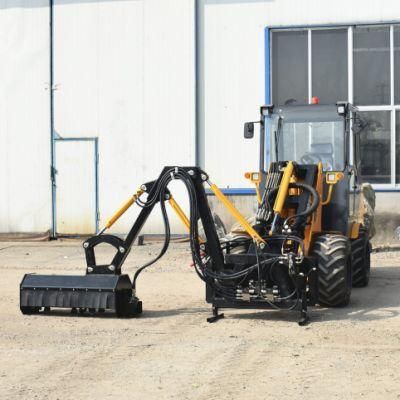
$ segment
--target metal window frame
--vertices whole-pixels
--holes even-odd
[[[400,109],[400,104],[396,106],[394,103],[394,30],[393,28],[394,24],[386,24],[375,24],[379,26],[389,27],[389,46],[390,68],[390,75],[389,79],[390,83],[390,104],[386,105],[358,105],[357,107],[360,112],[376,111],[390,111],[390,160],[391,170],[390,183],[383,184],[376,183],[371,185],[378,191],[400,191],[400,184],[396,184],[396,178],[395,174],[396,168],[396,136],[395,113],[396,109]],[[353,44],[352,42],[351,54],[353,57]],[[369,26],[370,24],[357,25],[360,26]],[[354,75],[352,73],[352,80],[354,79]]]
[[[380,26],[389,27],[390,31],[390,41],[389,45],[390,49],[390,105],[379,105],[357,106],[360,112],[367,111],[391,111],[390,141],[391,173],[391,182],[387,184],[371,184],[377,192],[400,192],[400,182],[396,183],[396,111],[400,111],[400,104],[394,104],[394,26],[400,26],[400,21],[385,21],[383,22],[359,22],[351,24],[337,24],[297,26],[270,26],[265,28],[265,34],[268,38],[266,52],[269,56],[268,63],[265,64],[265,71],[266,89],[266,96],[271,102],[272,90],[272,70],[271,66],[272,54],[271,37],[274,31],[297,31],[308,30],[308,95],[310,104],[312,97],[312,31],[317,30],[340,29],[346,28],[348,31],[347,39],[348,63],[348,101],[353,104],[354,102],[354,72],[353,43],[353,34],[354,27]],[[350,146],[350,161],[353,162],[353,144],[351,139]]]

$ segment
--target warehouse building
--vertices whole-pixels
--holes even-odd
[[[400,16],[400,2],[393,0],[376,1],[261,0],[0,0],[0,186],[0,233],[90,234],[95,232],[122,201],[142,183],[156,178],[164,165],[201,165],[246,214],[255,209],[254,191],[242,174],[258,168],[258,141],[243,141],[243,122],[258,119],[259,105],[266,103],[283,104],[288,102],[307,103],[316,95],[322,104],[345,100],[356,104],[368,124],[362,140],[362,175],[376,188],[378,222],[384,225],[388,241],[400,222],[400,89]],[[114,228],[114,232],[127,232],[134,216],[134,209]],[[162,233],[162,220],[155,215],[146,227],[147,232]],[[184,190],[178,183],[175,189],[178,199],[185,203]],[[179,222],[172,217],[174,232],[183,232]]]

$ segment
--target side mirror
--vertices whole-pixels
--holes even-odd
[[[254,137],[254,123],[252,122],[246,122],[244,125],[244,138],[246,139],[250,139]]]

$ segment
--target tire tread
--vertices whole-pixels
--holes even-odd
[[[320,304],[329,307],[338,307],[345,306],[349,303],[351,291],[351,274],[349,262],[350,252],[350,243],[347,237],[335,234],[325,234],[320,236],[315,240],[311,254],[317,259],[318,269],[318,296]]]

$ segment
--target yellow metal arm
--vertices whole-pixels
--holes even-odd
[[[275,227],[279,217],[281,216],[289,190],[289,186],[294,170],[294,165],[290,160],[287,164],[284,170],[281,182],[278,191],[274,205],[273,209],[275,214],[271,227],[270,232],[269,231],[270,237],[274,233]]]
[[[190,222],[186,215],[182,209],[172,196],[170,194],[169,203],[179,218],[189,231],[190,231]]]
[[[211,189],[217,198],[221,201],[231,214],[242,226],[251,237],[258,243],[265,243],[262,237],[253,228],[243,216],[228,199],[216,185],[208,181]]]
[[[294,168],[293,164],[292,162],[288,162],[286,167],[285,168],[276,198],[273,209],[275,213],[281,215],[283,210],[284,206],[288,193],[289,188],[290,180],[293,174]]]
[[[104,228],[101,230],[99,234],[103,233],[106,229],[108,229],[126,212],[136,201],[143,193],[143,190],[139,189],[136,193],[129,198],[120,208],[106,223]]]
[[[169,200],[169,203],[179,218],[186,227],[190,234],[190,222],[184,211],[182,209],[172,196],[171,194]],[[200,244],[204,243],[204,239],[203,241],[199,236],[197,240]]]

